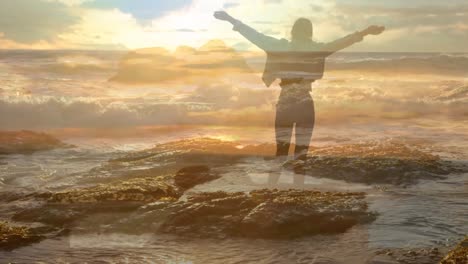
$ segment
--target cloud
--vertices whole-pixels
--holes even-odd
[[[237,33],[232,31],[232,26],[225,22],[215,20],[212,15],[215,10],[224,9],[236,17],[260,31],[278,38],[290,38],[290,28],[298,17],[310,18],[315,25],[314,38],[320,42],[332,41],[373,24],[383,24],[389,29],[378,38],[372,38],[350,48],[349,51],[466,51],[467,29],[465,20],[468,16],[468,5],[466,1],[448,0],[443,2],[418,0],[409,2],[401,0],[390,1],[348,0],[222,0],[216,1],[208,0],[142,1],[116,0],[13,0],[0,2],[0,30],[3,34],[0,44],[7,48],[42,48],[117,48],[124,47],[132,49],[147,47],[162,46],[171,50],[180,45],[199,46],[211,39],[222,39],[231,46],[245,40]],[[242,45],[242,50],[248,46]]]
[[[233,15],[262,32],[266,32],[277,38],[289,38],[290,28],[296,18],[303,17],[311,19],[314,25],[314,37],[316,41],[327,42],[344,36],[358,30],[362,30],[371,24],[384,25],[389,29],[378,37],[368,37],[362,42],[346,50],[351,51],[394,51],[398,52],[411,51],[421,52],[436,51],[464,51],[468,49],[460,43],[466,43],[467,35],[464,26],[468,11],[468,4],[464,1],[447,1],[442,3],[438,1],[413,1],[409,2],[403,1],[381,2],[362,0],[351,1],[341,0],[296,1],[284,0],[279,4],[271,5],[266,4],[262,1],[255,1],[239,0],[237,6],[228,10]],[[262,10],[261,16],[254,10]]]
[[[223,5],[223,9],[227,9],[239,6],[239,3],[235,3],[229,2],[230,3],[226,3]]]
[[[347,2],[336,6],[337,12],[343,14],[343,19],[336,20],[342,28],[351,29],[350,25],[356,25],[360,27],[364,27],[370,24],[378,24],[385,25],[388,30],[382,35],[370,41],[366,41],[366,45],[373,48],[378,47],[385,50],[392,51],[414,51],[418,52],[441,51],[449,51],[453,52],[466,51],[466,48],[460,43],[466,43],[467,37],[466,30],[459,26],[464,24],[468,16],[468,3],[459,1],[447,1],[442,4],[441,2],[428,1],[423,3],[419,1],[413,2],[406,4],[380,4],[363,1]]]
[[[267,4],[280,4],[284,1],[282,0],[265,0],[264,2]]]
[[[58,34],[65,32],[73,25],[79,22],[80,18],[79,14],[72,9],[61,3],[53,2],[22,0],[16,0],[12,1],[0,1],[0,32],[3,32],[4,38],[16,42],[30,44],[40,41],[52,41],[56,38]]]
[[[233,75],[251,72],[251,70],[242,56],[238,54],[235,50],[226,46],[224,42],[217,40],[211,40],[198,49],[185,46],[181,46],[172,52],[162,48],[150,48],[133,51],[126,55],[120,63],[119,69],[116,75],[110,79],[112,81],[129,84],[153,84],[163,82],[183,82],[198,83],[201,81],[206,82],[207,78],[212,81],[226,75]]]
[[[50,2],[55,2],[64,4],[70,6],[78,6],[88,2],[92,2],[96,0],[45,0],[43,1]]]
[[[116,8],[125,13],[131,14],[133,16],[138,20],[145,21],[154,19],[162,16],[171,11],[177,10],[185,7],[191,4],[191,0],[175,0],[165,1],[143,0],[137,0],[139,1],[131,0],[92,0],[87,2],[83,6],[87,8],[94,9],[108,10]],[[64,1],[71,1],[69,0],[61,0]],[[84,0],[77,0],[82,1]]]
[[[148,33],[145,33],[145,28],[130,14],[124,13],[118,9],[114,8],[109,10],[89,9],[83,9],[81,15],[81,21],[71,27],[69,32],[64,32],[58,35],[58,38],[65,42],[70,43],[75,46],[79,46],[98,47],[102,46],[113,49],[121,47],[131,47],[140,41]]]

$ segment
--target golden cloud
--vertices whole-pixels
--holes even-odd
[[[148,48],[136,50],[129,53],[124,57],[120,63],[118,73],[110,79],[110,81],[128,84],[151,84],[170,81],[170,82],[185,81],[190,80],[196,83],[196,79],[216,78],[227,74],[232,75],[253,72],[250,68],[243,57],[233,49],[226,46],[225,42],[218,40],[211,40],[198,49],[184,46],[179,47],[172,53],[165,49],[161,48]]]

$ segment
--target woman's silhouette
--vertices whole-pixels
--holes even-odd
[[[277,147],[276,156],[287,156],[291,142],[292,133],[295,128],[295,157],[307,153],[312,135],[315,119],[314,103],[310,93],[312,83],[323,77],[325,58],[337,51],[345,48],[355,43],[362,41],[365,36],[370,34],[377,35],[383,32],[385,27],[371,26],[364,30],[356,32],[345,37],[329,43],[319,43],[312,40],[313,34],[313,27],[310,20],[301,18],[296,21],[291,32],[291,40],[273,38],[260,33],[231,16],[223,11],[217,11],[214,15],[217,19],[230,22],[238,32],[251,42],[266,52],[267,60],[262,80],[268,87],[277,79],[281,80],[280,85],[281,91],[276,108],[275,130]]]

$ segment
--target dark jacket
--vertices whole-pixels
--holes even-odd
[[[267,53],[267,58],[265,68],[262,79],[268,88],[276,79],[302,79],[314,81],[322,78],[324,70],[325,60],[330,55],[355,43],[363,40],[362,34],[358,32],[349,35],[345,37],[329,43],[320,43],[310,40],[306,42],[298,43],[294,43],[284,39],[277,39],[260,33],[239,21],[234,24],[233,30],[238,32],[255,45]]]

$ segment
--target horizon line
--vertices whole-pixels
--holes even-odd
[[[60,49],[20,49],[22,48],[16,49],[8,49],[0,48],[0,52],[11,51],[24,51],[39,52],[62,51],[86,51],[91,52],[95,51],[106,52],[130,52],[150,48],[163,48],[165,47],[156,46],[152,47],[148,47],[135,49],[66,49],[68,48]],[[468,51],[341,51],[338,53],[439,53],[460,54],[464,54],[468,53]],[[242,50],[235,50],[238,52],[254,52],[256,51]],[[257,52],[261,52],[260,50]]]

